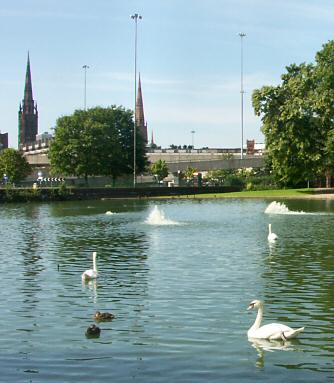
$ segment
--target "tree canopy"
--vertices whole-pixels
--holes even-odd
[[[197,172],[197,169],[193,167],[189,166],[188,166],[186,170],[184,171],[184,175],[187,180],[187,182],[188,182],[192,181],[194,177],[194,173]]]
[[[131,174],[133,170],[133,142],[133,112],[122,107],[111,106],[107,108],[97,107],[86,110],[76,110],[72,115],[60,117],[57,121],[54,138],[50,146],[49,156],[53,173],[60,173],[64,175],[73,175],[87,179],[88,176],[97,175],[103,175],[115,178],[125,174]],[[136,129],[136,172],[142,172],[147,165],[145,142],[139,131]]]
[[[331,41],[324,45],[321,51],[316,54],[316,59],[314,64],[303,63],[298,65],[292,64],[286,68],[286,72],[281,77],[281,83],[277,86],[265,86],[253,92],[252,100],[256,115],[261,116],[262,124],[262,131],[265,136],[268,158],[277,179],[284,185],[300,185],[334,168],[333,156],[329,156],[333,134],[329,133],[334,129],[334,42]]]
[[[160,159],[156,161],[156,162],[152,164],[150,169],[152,174],[157,178],[157,181],[161,181],[162,180],[166,177],[168,176],[168,171],[169,173],[168,167],[165,161]]]
[[[16,150],[11,148],[7,148],[0,152],[0,172],[1,178],[6,175],[8,182],[11,183],[19,182],[25,179],[31,172],[31,167],[30,165],[20,152]]]

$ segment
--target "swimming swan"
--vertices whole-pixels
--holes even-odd
[[[256,319],[254,323],[247,332],[248,338],[252,338],[274,340],[280,340],[280,339],[284,341],[295,337],[304,330],[304,327],[295,330],[283,324],[275,323],[268,324],[260,327],[262,319],[263,313],[263,303],[258,300],[254,300],[249,304],[248,310],[256,308],[258,309],[258,313]]]
[[[278,238],[278,236],[276,234],[271,231],[271,224],[268,225],[269,231],[268,237],[267,237],[269,242],[275,242]]]
[[[97,277],[98,271],[97,272],[96,259],[97,253],[95,252],[93,252],[93,269],[91,269],[87,270],[82,273],[82,281],[87,281],[98,278]]]

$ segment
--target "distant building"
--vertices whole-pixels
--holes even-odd
[[[137,97],[136,102],[136,127],[140,132],[144,139],[146,145],[148,142],[147,123],[145,122],[144,113],[143,102],[141,86],[141,82],[140,75],[139,76],[139,80]]]
[[[247,141],[247,145],[246,154],[249,155],[254,155],[255,151],[255,140],[247,140],[246,143]]]
[[[0,150],[8,148],[8,133],[0,133]]]
[[[53,138],[52,134],[48,133],[49,132],[44,132],[44,133],[36,135],[36,140],[34,141],[39,142],[46,142],[52,139]]]
[[[19,108],[18,117],[19,126],[18,129],[18,144],[19,148],[24,145],[30,144],[36,141],[36,136],[38,132],[38,114],[37,105],[33,99],[32,86],[30,66],[30,62],[29,53],[28,54],[26,73],[25,81],[24,98]]]
[[[254,155],[256,156],[263,155],[265,151],[265,144],[263,143],[256,143],[254,139],[252,140],[247,140],[247,149],[246,154],[249,155]]]

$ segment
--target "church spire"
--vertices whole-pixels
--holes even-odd
[[[30,61],[30,56],[28,51],[27,63],[25,80],[24,97],[22,103],[19,107],[19,111],[18,115],[19,119],[18,140],[19,147],[23,145],[29,144],[35,142],[38,131],[38,117],[37,104],[34,103],[33,97],[31,76]]]
[[[154,136],[153,131],[152,129],[151,136],[151,145],[152,147],[155,143],[154,142]]]
[[[24,94],[24,98],[23,103],[27,106],[33,102],[32,86],[31,75],[30,65],[30,61],[29,50],[28,52],[27,65],[26,70],[25,85]]]
[[[148,142],[147,129],[147,125],[145,122],[144,113],[143,102],[141,85],[141,81],[140,74],[139,75],[138,88],[136,104],[136,125],[139,130],[141,133],[146,143]]]

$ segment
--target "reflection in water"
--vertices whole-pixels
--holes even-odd
[[[257,368],[264,368],[265,362],[265,352],[286,351],[299,351],[296,346],[299,344],[298,340],[291,341],[275,340],[270,341],[266,339],[247,338],[249,341],[256,350],[258,357],[255,364]]]
[[[77,299],[83,300],[83,308],[75,315],[91,318],[96,311],[114,311],[118,319],[117,326],[119,331],[123,334],[133,334],[128,336],[135,343],[144,331],[142,312],[146,308],[148,276],[148,267],[147,260],[149,245],[149,239],[143,225],[142,216],[135,213],[124,213],[124,207],[122,207],[123,213],[119,214],[116,206],[112,206],[112,211],[116,213],[109,217],[100,213],[101,208],[101,204],[90,209],[90,213],[96,210],[94,214],[84,216],[80,215],[81,209],[74,215],[70,215],[66,210],[63,217],[58,216],[56,228],[55,227],[56,238],[54,259],[61,265],[61,280],[66,294],[80,283],[82,271],[87,267],[87,259],[91,260],[91,251],[97,251],[97,258],[98,278],[82,286],[81,291],[78,295]],[[113,323],[107,326],[113,327],[117,325]],[[108,342],[104,335],[103,341]],[[72,299],[74,305],[76,300]]]
[[[88,281],[82,280],[82,286],[83,290],[89,291],[91,294],[91,298],[95,304],[96,302],[97,304],[97,299],[98,295],[97,290],[97,283],[96,279]]]
[[[334,318],[334,311],[329,307],[333,307],[334,291],[334,270],[333,263],[334,249],[332,232],[333,222],[333,215],[307,215],[281,216],[277,222],[280,227],[281,233],[279,246],[269,249],[270,256],[264,259],[261,281],[263,285],[263,299],[270,304],[268,314],[269,318],[280,318],[280,321],[288,325],[292,323],[299,327],[305,326],[305,332],[301,335],[301,340],[313,345],[303,350],[315,358],[325,350],[328,358],[334,357],[334,348],[328,344],[328,339],[334,337],[334,330],[332,325]],[[325,372],[328,368],[326,363],[321,357],[317,362],[316,370]],[[315,370],[315,367],[303,362],[298,368]],[[289,360],[279,365],[292,369],[292,364]]]
[[[53,203],[49,205],[49,212],[53,218],[76,217],[82,217],[83,219],[88,216],[94,216],[98,214],[104,214],[109,211],[116,215],[120,213],[125,213],[143,211],[147,209],[149,205],[149,201],[142,200],[139,205],[135,200],[118,200],[109,199],[111,200],[94,201],[94,200],[87,202],[88,201],[64,202],[59,202]],[[109,216],[104,218],[110,218]]]
[[[19,241],[21,245],[20,250],[23,260],[23,285],[21,290],[25,297],[24,302],[26,306],[24,310],[25,312],[30,311],[33,315],[35,307],[38,302],[35,295],[40,291],[39,274],[44,271],[43,260],[40,254],[40,246],[44,239],[43,220],[39,205],[32,205],[31,207],[24,209],[24,220],[21,221],[21,229],[20,231],[21,237]]]
[[[96,201],[76,203],[0,206],[0,251],[3,255],[0,265],[3,314],[0,318],[1,356],[0,367],[3,381],[27,381],[32,378],[31,371],[38,371],[38,381],[52,380],[82,382],[89,367],[96,383],[107,381],[128,382],[130,377],[138,383],[157,382],[240,382],[327,381],[334,375],[333,321],[334,239],[332,233],[334,214],[320,215],[274,215],[269,217],[280,236],[278,245],[268,249],[266,228],[268,217],[264,212],[267,200],[201,201],[159,201],[159,208],[176,222],[187,222],[187,225],[146,225],[146,220],[154,204],[146,201]],[[267,303],[264,322],[277,321],[288,325],[305,326],[306,330],[300,339],[303,353],[294,344],[269,344],[256,340],[253,348],[248,346],[244,334],[249,324],[248,318],[239,314],[255,295]],[[83,335],[97,311],[112,311],[116,317],[114,321],[101,324],[101,338],[88,341]],[[98,252],[99,278],[86,286],[81,286],[81,274],[90,264],[92,250]],[[288,201],[289,210],[301,211],[334,209],[323,204]],[[259,371],[249,359],[250,352],[253,357],[259,356],[258,365],[266,366]],[[104,213],[109,210],[118,213],[108,217]]]
[[[268,241],[269,253],[270,256],[274,256],[276,251],[276,249],[278,245],[278,244],[275,240],[275,242]]]

